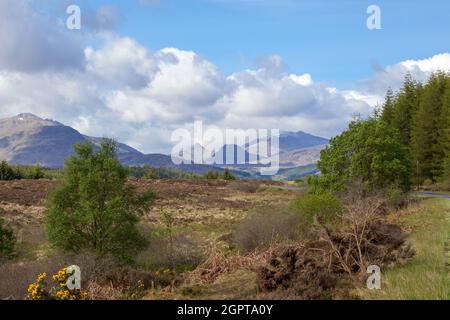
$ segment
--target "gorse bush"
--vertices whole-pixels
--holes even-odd
[[[28,291],[27,300],[85,300],[88,298],[86,290],[78,290],[76,289],[72,290],[68,289],[66,284],[68,279],[70,275],[67,270],[67,268],[63,268],[51,277],[56,284],[56,285],[50,288],[49,284],[47,282],[47,274],[43,273],[39,274],[35,282],[29,285],[27,291]]]
[[[131,261],[136,253],[145,246],[146,242],[137,229],[137,224],[141,215],[148,211],[154,199],[154,193],[150,190],[141,195],[137,195],[133,186],[127,183],[127,170],[121,166],[116,156],[117,145],[114,141],[105,139],[102,143],[99,151],[95,153],[91,143],[79,144],[75,146],[75,154],[65,161],[63,185],[54,191],[47,202],[48,212],[46,218],[46,226],[48,238],[53,245],[68,251],[78,252],[83,249],[88,249],[100,256],[110,254],[122,260]]]

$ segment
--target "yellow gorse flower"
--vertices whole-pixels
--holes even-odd
[[[37,277],[37,282],[38,282],[40,283],[44,281],[47,275],[45,272],[41,274]]]
[[[65,283],[67,280],[67,270],[68,269],[64,268],[59,271],[58,272],[57,274],[53,275],[53,280],[57,282],[61,285],[61,284],[65,284]]]
[[[67,289],[66,281],[69,275],[67,272],[67,268],[62,268],[64,269],[59,270],[57,274],[53,275],[52,278],[59,286],[58,288],[47,289],[47,285],[45,282],[47,275],[46,273],[42,273],[37,277],[36,282],[29,285],[27,289],[28,294],[26,299],[33,300],[38,300],[42,299],[55,298],[61,300],[85,300],[89,297],[85,290],[71,290]],[[55,292],[53,295],[50,293]]]
[[[42,295],[42,294],[44,291],[40,286],[40,284],[38,283],[34,283],[29,285],[27,291],[28,291],[28,295],[27,298],[31,300],[37,300],[41,299]]]

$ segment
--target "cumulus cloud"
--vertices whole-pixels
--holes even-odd
[[[450,53],[441,53],[433,56],[429,58],[416,60],[406,60],[393,65],[390,65],[383,69],[379,70],[371,77],[362,81],[362,88],[366,93],[371,93],[372,96],[376,94],[383,97],[387,89],[390,88],[397,91],[402,85],[406,74],[410,73],[414,79],[425,82],[432,72],[441,71],[450,72]]]
[[[0,58],[0,117],[9,116],[23,112],[31,112],[43,117],[52,118],[71,126],[85,134],[97,136],[112,136],[145,152],[170,152],[170,132],[176,128],[189,126],[195,120],[204,120],[206,125],[216,125],[223,128],[276,128],[293,131],[303,130],[315,134],[330,137],[344,129],[354,114],[369,115],[377,103],[381,101],[388,86],[397,89],[401,84],[407,71],[420,80],[424,80],[430,73],[439,69],[450,70],[450,54],[446,53],[422,60],[407,60],[378,71],[369,79],[363,81],[350,90],[343,90],[315,81],[309,73],[293,73],[286,70],[281,56],[275,55],[259,60],[257,67],[226,75],[213,63],[194,52],[173,48],[165,48],[154,52],[131,38],[117,36],[110,32],[92,35],[95,39],[95,45],[88,46],[78,39],[65,38],[59,29],[34,12],[22,1],[1,1],[0,7],[9,11],[9,16],[0,10],[0,38],[2,45]],[[48,29],[49,35],[34,33],[39,41],[29,38],[30,30],[35,28],[42,21],[47,21],[42,28]]]
[[[24,0],[2,0],[0,3],[0,41],[1,45],[0,54],[0,70],[18,70],[32,72],[47,69],[76,68],[80,68],[84,60],[83,48],[82,41],[75,32],[70,33],[60,21],[36,14]]]
[[[99,78],[99,80],[118,87],[122,87],[141,88],[146,86],[151,80],[157,69],[157,62],[146,48],[129,38],[116,38],[109,36],[104,41],[104,45],[100,50],[95,50],[91,47],[85,48],[85,54],[87,65],[87,71]]]
[[[218,116],[219,111],[214,109],[214,104],[227,90],[226,80],[215,65],[192,52],[171,48],[166,48],[152,54],[141,47],[134,41],[127,39],[116,39],[105,48],[120,48],[120,53],[116,54],[116,50],[109,50],[89,51],[87,57],[94,57],[88,65],[88,69],[95,74],[100,70],[105,70],[101,77],[114,81],[119,78],[124,80],[117,88],[106,93],[105,98],[105,104],[119,115],[123,121],[133,123],[154,122],[164,122],[170,125],[202,118],[210,120]],[[138,86],[130,86],[135,80],[140,80]],[[121,77],[116,76],[121,72],[125,74]],[[120,67],[122,60],[125,64]]]

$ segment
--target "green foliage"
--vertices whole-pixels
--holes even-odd
[[[20,176],[24,179],[42,179],[46,177],[44,170],[40,165],[41,164],[38,164],[34,166],[25,166],[17,167],[17,171],[20,172]]]
[[[211,180],[216,180],[220,179],[232,181],[230,180],[236,180],[236,177],[234,176],[229,168],[225,168],[223,174],[221,174],[217,171],[215,171],[211,170],[204,174],[203,177],[204,179]]]
[[[395,94],[389,90],[386,97],[381,118],[388,126],[398,131],[400,142],[408,148],[408,159],[412,167],[411,177],[415,184],[423,184],[425,180],[434,182],[442,180],[445,175],[446,165],[445,160],[450,154],[450,73],[436,72],[430,76],[429,80],[424,84],[418,83],[408,74],[405,78],[403,87]]]
[[[9,259],[10,258],[14,255],[14,251],[16,240],[14,236],[13,230],[7,227],[4,222],[3,218],[0,217],[0,263],[5,260]]]
[[[114,141],[105,139],[102,143],[99,151],[95,153],[92,145],[88,143],[76,145],[74,155],[65,161],[63,185],[54,192],[48,202],[48,212],[46,218],[46,225],[48,237],[52,244],[65,250],[77,252],[83,249],[89,249],[100,255],[112,254],[118,258],[130,261],[137,252],[145,246],[145,241],[138,231],[137,226],[140,216],[149,210],[154,198],[154,194],[151,190],[141,195],[137,195],[134,187],[127,183],[127,170],[121,166],[116,156],[117,145]]]
[[[226,180],[234,180],[237,178],[230,172],[232,171],[228,168],[225,168],[223,175],[223,179]]]
[[[198,176],[192,173],[182,171],[177,169],[165,167],[153,168],[155,167],[144,167],[145,171],[144,178],[147,179],[189,179],[189,180],[198,178]]]
[[[299,197],[290,204],[290,211],[298,215],[301,215],[303,219],[303,228],[310,229],[313,224],[315,215],[323,223],[330,225],[338,222],[343,212],[344,207],[340,200],[332,194],[327,192],[323,192],[319,193],[309,193]]]
[[[412,142],[411,146],[413,163],[416,164],[417,170],[416,174],[420,183],[427,179],[434,181],[442,174],[442,166],[443,160],[450,149],[448,144],[444,143],[447,137],[449,124],[443,121],[450,105],[444,105],[444,96],[446,91],[450,90],[449,83],[449,77],[441,73],[436,73],[431,76],[428,82],[423,88],[419,106],[412,131]]]
[[[421,92],[421,85],[412,78],[410,74],[407,74],[404,81],[403,88],[398,92],[392,107],[392,117],[390,121],[390,124],[399,131],[400,139],[401,143],[408,146],[411,141],[411,136],[413,117],[419,107],[419,99]]]
[[[51,179],[59,180],[63,179],[63,169],[57,169],[51,168],[53,169],[45,168],[43,169],[44,177],[44,178]]]
[[[154,179],[197,179],[199,178],[196,174],[182,171],[174,168],[166,167],[152,167],[148,165],[145,165],[141,167],[128,167],[128,175],[135,178]]]
[[[215,180],[219,179],[220,176],[218,172],[216,171],[207,171],[209,172],[205,173],[203,177],[208,180]]]
[[[0,180],[13,180],[22,178],[17,174],[17,173],[6,161],[2,161],[0,164]]]
[[[6,180],[31,179],[43,179],[46,175],[43,168],[38,164],[35,166],[10,165],[5,161],[0,162],[0,180]]]
[[[321,152],[321,156],[318,166],[321,176],[309,179],[317,190],[340,191],[344,190],[347,184],[354,182],[358,182],[368,190],[381,189],[394,185],[406,190],[410,187],[410,178],[411,172],[407,149],[400,141],[400,137],[397,130],[391,127],[381,120],[376,118],[369,118],[367,121],[359,120],[351,122],[347,131],[332,139],[329,146]]]
[[[383,107],[383,111],[381,116],[382,120],[389,124],[393,121],[393,114],[394,110],[395,98],[393,91],[389,88],[386,95],[385,100]]]
[[[450,180],[450,155],[446,157],[443,162],[442,174],[441,179],[444,180]]]

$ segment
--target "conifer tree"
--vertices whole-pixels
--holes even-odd
[[[400,132],[400,142],[406,145],[409,145],[411,140],[411,130],[412,126],[413,118],[418,109],[420,93],[420,85],[414,80],[410,74],[407,74],[405,78],[404,83],[402,88],[398,94],[394,105],[392,109],[392,120],[389,122]]]
[[[444,130],[441,119],[443,111],[443,100],[447,80],[447,76],[439,72],[433,74],[423,89],[421,95],[418,110],[414,120],[414,124],[412,128],[411,155],[413,163],[416,164],[419,183],[426,179],[430,179],[434,182],[442,173],[443,160],[445,156],[445,152],[442,146],[442,139],[440,135]]]
[[[383,106],[381,118],[385,123],[389,125],[392,123],[394,110],[395,98],[394,94],[391,88],[389,88],[387,92]]]

